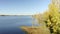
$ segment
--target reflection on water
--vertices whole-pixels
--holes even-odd
[[[32,22],[32,17],[30,16],[0,16],[0,34],[25,34],[20,28],[20,26],[25,25],[26,26],[30,26]]]

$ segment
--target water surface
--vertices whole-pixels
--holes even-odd
[[[24,25],[25,26],[31,26],[32,24],[32,16],[0,16],[0,34],[25,34],[24,31],[22,31],[20,27]]]

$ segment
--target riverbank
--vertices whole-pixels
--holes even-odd
[[[27,32],[29,34],[50,34],[49,30],[47,28],[43,27],[34,27],[24,26],[20,28],[23,28],[21,29]]]

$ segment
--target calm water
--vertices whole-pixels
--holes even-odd
[[[30,16],[0,16],[0,34],[25,34],[24,31],[22,31],[20,27],[24,25],[25,26],[31,26],[32,22],[32,17]]]

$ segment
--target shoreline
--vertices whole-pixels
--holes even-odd
[[[25,31],[29,34],[50,34],[49,30],[45,28],[39,27],[32,27],[26,26],[22,26],[21,29]]]

